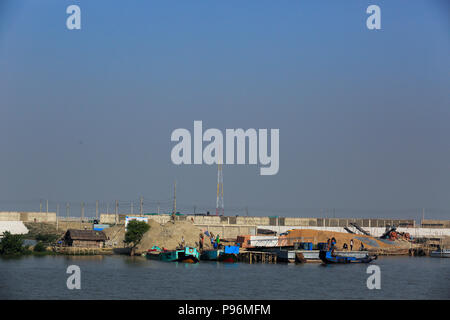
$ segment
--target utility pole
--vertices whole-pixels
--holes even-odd
[[[48,215],[48,200],[46,200],[46,212]]]
[[[143,215],[143,198],[141,195],[140,200],[140,214]]]
[[[158,200],[157,207],[157,212],[159,216],[160,213],[160,204]]]
[[[117,225],[118,221],[118,200],[116,200],[115,203],[115,222]]]
[[[40,214],[42,211],[42,198],[40,201]]]
[[[216,215],[219,215],[221,210],[223,216],[224,214],[224,210],[223,189],[223,176],[221,159],[222,155],[219,153],[218,169],[217,176],[217,189],[216,210]]]
[[[81,210],[80,225],[80,229],[82,229],[82,225],[84,216],[84,202],[81,202]]]
[[[196,213],[196,205],[194,205],[194,216]]]
[[[130,206],[131,206],[130,210],[132,216],[133,213],[133,202],[132,200]]]
[[[98,220],[98,215],[99,211],[98,213],[99,206],[99,202],[97,199],[96,204],[96,220]]]
[[[173,208],[173,212],[175,215],[176,211],[176,181],[175,179],[174,186],[174,193]]]
[[[66,214],[67,220],[69,218],[70,208],[69,202],[67,202],[66,205]]]
[[[422,207],[422,219],[421,226],[423,223],[425,211],[424,207],[423,209]]]
[[[59,204],[58,202],[56,209],[56,229],[58,232],[58,222],[59,208]]]

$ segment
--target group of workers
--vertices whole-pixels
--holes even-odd
[[[333,236],[333,238],[327,240],[327,246],[328,250],[331,250],[336,249],[336,240]],[[346,250],[350,247],[350,251],[354,250],[353,249],[354,243],[352,238],[350,241],[350,246],[348,246],[347,243],[344,243],[343,245],[343,249]],[[365,247],[362,241],[361,242],[360,251],[365,250]]]
[[[219,233],[215,238],[214,235],[211,231],[211,233],[205,232],[205,234],[209,237],[211,244],[215,249],[220,248],[221,244],[220,242],[220,238]],[[202,250],[203,250],[204,246],[204,239],[205,237],[203,233],[200,233],[199,244],[199,249]]]

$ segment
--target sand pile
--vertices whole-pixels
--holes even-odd
[[[182,243],[182,238],[184,236],[185,246],[199,247],[199,236],[202,231],[191,222],[189,221],[170,221],[163,225],[160,224],[152,220],[149,220],[150,229],[144,236],[140,244],[137,248],[136,252],[144,252],[146,251],[155,245],[161,248],[165,248],[169,250],[175,249]],[[205,239],[204,243],[205,247],[209,247],[210,245],[209,239]]]
[[[282,237],[293,242],[296,237],[295,241],[319,243],[320,242],[325,242],[333,237],[336,239],[336,245],[340,250],[345,242],[349,247],[350,243],[350,240],[353,239],[353,250],[358,250],[363,242],[366,249],[397,249],[403,247],[409,247],[409,242],[405,241],[391,241],[378,239],[370,236],[355,234],[337,232],[308,229],[296,229],[289,232],[288,236]]]
[[[182,238],[184,236],[185,246],[199,247],[199,236],[202,230],[194,225],[191,221],[170,221],[163,225],[151,219],[149,219],[150,230],[145,234],[141,242],[136,249],[136,253],[142,253],[156,245],[156,246],[170,250],[176,249],[182,242]],[[105,241],[107,246],[119,247],[124,247],[125,228],[122,224],[121,226],[114,226],[103,230],[109,240]],[[204,247],[209,249],[211,246],[209,239],[205,236]]]
[[[105,242],[106,246],[120,247],[124,247],[124,242],[123,242],[125,234],[125,229],[124,225],[116,225],[111,227],[104,229],[103,230],[108,240]]]

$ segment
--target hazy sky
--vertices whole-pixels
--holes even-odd
[[[180,210],[190,210],[194,206],[215,211],[217,166],[174,166],[171,161],[171,132],[178,127],[193,130],[193,120],[202,120],[204,128],[257,128],[280,128],[280,169],[276,176],[261,176],[256,165],[224,165],[224,198],[226,214],[243,213],[242,208],[248,206],[251,215],[320,215],[320,208],[336,208],[339,216],[374,216],[416,217],[424,206],[436,218],[450,218],[450,7],[448,1],[241,1],[159,1],[1,0],[0,12],[0,209],[9,209],[13,201],[39,210],[39,199],[50,199],[52,206],[57,202],[104,201],[121,200],[121,205],[144,196],[147,201],[167,201],[166,206],[171,207],[173,181],[177,179],[177,199]],[[81,9],[81,30],[67,30],[66,7],[77,3]],[[381,7],[381,30],[368,30],[366,9],[372,3]]]

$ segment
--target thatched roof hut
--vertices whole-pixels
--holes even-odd
[[[105,240],[107,240],[106,234],[102,231],[90,230],[86,230],[68,229],[64,236],[64,241],[65,245],[69,246],[80,247],[103,247]]]

